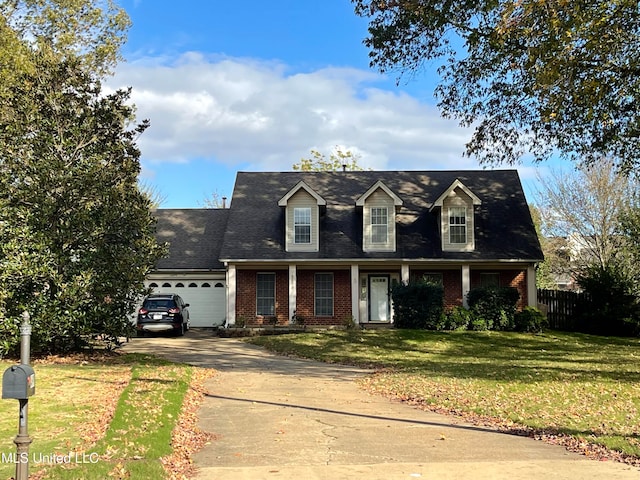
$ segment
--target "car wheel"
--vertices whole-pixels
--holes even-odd
[[[144,337],[145,335],[145,331],[143,330],[137,330],[136,332],[136,336],[139,337]]]
[[[185,332],[185,325],[186,324],[182,323],[178,332],[179,337],[180,336],[184,336]]]

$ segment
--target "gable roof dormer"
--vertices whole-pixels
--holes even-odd
[[[362,195],[356,201],[356,207],[363,207],[362,242],[363,252],[394,252],[396,248],[396,214],[403,205],[403,200],[380,180],[374,184]]]
[[[456,178],[452,184],[436,199],[431,207],[430,211],[440,207],[440,228],[441,246],[443,251],[475,251],[475,212],[474,207],[483,203],[472,191]]]
[[[278,206],[285,207],[285,251],[290,252],[317,252],[319,248],[320,207],[326,207],[326,200],[301,180],[278,201]]]

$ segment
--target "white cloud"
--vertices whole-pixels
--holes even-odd
[[[138,117],[151,119],[151,126],[139,141],[145,163],[186,162],[194,158],[202,158],[230,165],[241,165],[246,170],[290,170],[292,164],[307,156],[312,147],[328,154],[337,144],[361,154],[361,165],[374,169],[455,169],[478,168],[475,160],[461,157],[471,131],[460,129],[455,122],[442,119],[434,106],[423,103],[400,91],[383,90],[374,86],[382,84],[382,78],[372,72],[348,68],[326,68],[310,72],[289,72],[286,66],[278,63],[235,58],[207,57],[197,53],[188,53],[174,59],[160,57],[140,59],[120,66],[116,76],[110,83],[110,87],[133,86],[132,98],[137,107]]]

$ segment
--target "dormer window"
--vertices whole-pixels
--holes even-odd
[[[294,244],[311,244],[311,208],[307,207],[296,207],[294,210]]]
[[[392,252],[396,250],[396,214],[402,206],[403,202],[396,194],[380,180],[373,185],[361,196],[356,201],[356,206],[363,208],[363,240],[362,247],[364,252]]]
[[[300,180],[284,197],[279,200],[278,205],[285,208],[285,251],[290,252],[319,252],[320,237],[319,233],[321,210],[326,208],[326,201],[304,182]]]
[[[466,186],[457,178],[432,204],[431,211],[437,211],[440,222],[441,246],[443,251],[461,252],[475,250],[475,242],[474,229],[475,219],[474,208],[482,203],[480,199]]]
[[[466,212],[466,207],[449,207],[449,242],[452,244],[467,244]]]
[[[371,220],[371,244],[386,244],[388,241],[388,213],[387,207],[371,207],[370,222]]]

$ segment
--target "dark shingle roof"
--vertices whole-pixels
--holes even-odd
[[[262,259],[286,260],[305,259],[395,258],[400,259],[539,260],[543,257],[517,171],[513,170],[481,170],[477,171],[367,171],[345,172],[238,172],[220,258],[227,260]],[[482,205],[475,207],[475,232],[476,248],[474,252],[455,253],[442,251],[439,233],[437,213],[428,211],[432,204],[455,180],[459,180],[481,199]],[[398,215],[397,240],[396,252],[365,253],[362,249],[362,211],[355,206],[356,200],[380,179],[405,202]],[[284,208],[278,206],[278,201],[301,180],[327,201],[327,207],[320,220],[320,252],[285,252]]]
[[[168,257],[161,259],[156,266],[157,270],[224,270],[224,266],[219,260],[219,255],[227,220],[229,213],[229,209],[158,209],[153,214],[157,218],[156,237],[160,243],[169,242],[169,253]]]

